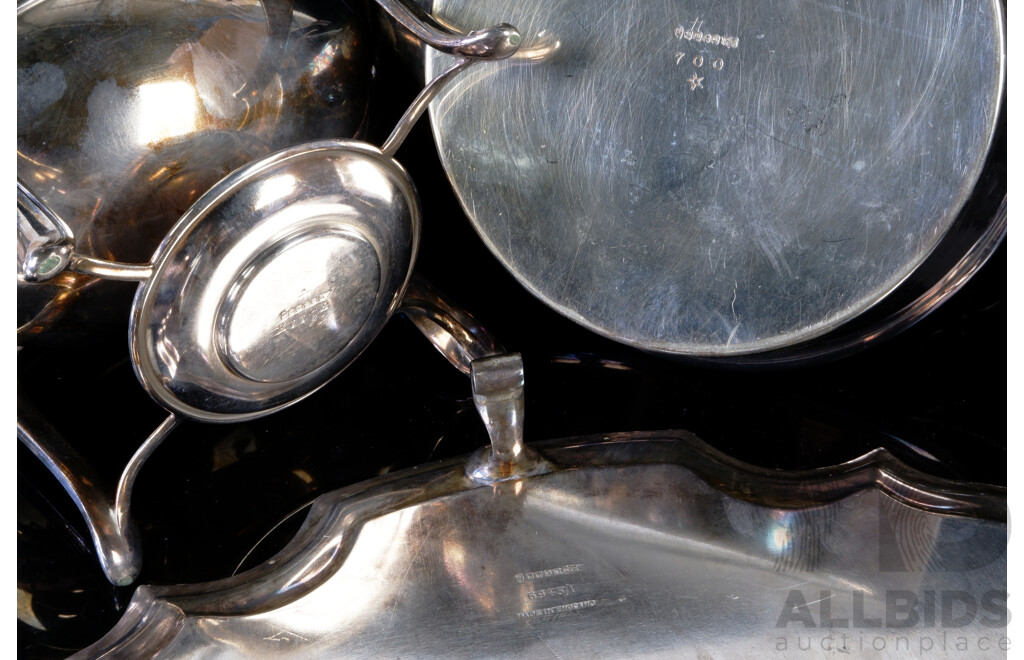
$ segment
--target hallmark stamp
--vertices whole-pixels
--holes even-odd
[[[517,583],[521,584],[527,581],[533,581],[537,579],[558,576],[570,575],[579,573],[583,567],[583,564],[572,564],[561,567],[521,573],[517,573],[514,578]]]
[[[517,612],[517,617],[521,619],[544,618],[558,615],[575,613],[582,610],[593,608],[597,606],[597,600],[589,600],[554,606],[542,609],[522,612]]]
[[[673,35],[678,40],[686,40],[700,45],[722,46],[726,48],[738,48],[739,42],[738,37],[702,32],[703,20],[698,18],[694,21],[689,29],[680,24],[674,28]],[[677,67],[685,61],[692,65],[694,69],[700,69],[704,67],[706,62],[704,55],[699,53],[688,59],[686,52],[678,51],[673,54]],[[693,71],[692,75],[685,80],[690,84],[690,91],[704,88],[703,82],[706,76],[700,76],[697,71]],[[714,57],[710,62],[710,67],[716,71],[722,71],[726,65],[723,57]]]
[[[276,330],[275,335],[304,328],[316,328],[326,325],[330,307],[329,297],[331,291],[323,291],[309,296],[294,306],[280,312],[275,322]]]
[[[571,584],[567,584],[561,586],[551,587],[544,589],[539,589],[527,593],[527,598],[530,600],[537,600],[547,598],[553,596],[567,596],[575,592],[575,587]]]
[[[702,32],[703,20],[698,18],[694,20],[692,26],[688,29],[679,24],[673,31],[675,37],[679,40],[685,40],[697,43],[702,43],[710,45],[719,45],[729,48],[738,48],[739,44],[739,37]]]

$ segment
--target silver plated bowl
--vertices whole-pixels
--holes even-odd
[[[129,0],[125,2],[39,0],[18,6],[18,102],[17,173],[41,201],[70,225],[78,252],[99,258],[138,261],[148,259],[171,227],[200,196],[231,171],[289,145],[330,136],[356,139],[366,127],[373,58],[357,16],[340,3],[313,17],[281,0],[171,2],[166,0]],[[126,312],[132,291],[81,274],[67,273],[44,284],[28,284],[19,269],[18,290],[19,343],[26,345],[43,334],[60,345],[109,331],[110,319]]]

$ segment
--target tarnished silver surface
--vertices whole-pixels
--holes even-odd
[[[476,59],[462,59],[423,88],[381,149],[363,142],[339,140],[299,144],[242,167],[216,184],[177,222],[152,259],[153,273],[137,290],[130,326],[132,362],[140,381],[157,401],[172,410],[203,421],[232,421],[262,416],[300,400],[328,382],[361,353],[400,304],[414,264],[420,229],[420,202],[409,176],[393,156],[432,98],[469,65],[486,57],[501,59],[514,53],[519,34],[509,25],[479,32],[495,44]],[[432,341],[444,322],[433,322],[425,333]],[[471,39],[477,48],[487,44],[479,36]],[[437,346],[450,359],[457,355]]]
[[[303,144],[280,151],[237,170],[209,189],[176,224],[147,264],[128,264],[91,258],[72,251],[73,237],[60,229],[59,217],[19,211],[19,263],[23,272],[33,274],[34,254],[52,244],[64,248],[63,257],[46,272],[51,278],[63,268],[90,275],[140,281],[129,325],[132,362],[141,384],[166,408],[201,421],[224,421],[264,415],[297,401],[329,381],[366,347],[399,305],[412,269],[419,237],[420,209],[415,189],[401,165],[375,147],[362,142],[337,140]],[[49,220],[47,238],[34,240],[30,219]],[[19,196],[27,203],[34,199],[19,181]]]
[[[880,450],[842,466],[799,472],[762,470],[730,460],[683,431],[575,438],[537,445],[550,460],[566,469],[481,487],[464,474],[462,460],[453,460],[353,486],[319,498],[292,544],[261,566],[223,581],[184,586],[138,588],[122,621],[106,637],[74,657],[331,658],[360,657],[472,658],[487,657],[770,657],[782,647],[806,657],[939,657],[943,636],[970,639],[970,658],[1002,657],[1006,623],[1005,490],[941,481],[913,472]]]
[[[240,170],[218,183],[183,218],[160,247],[151,266],[101,265],[152,271],[139,287],[130,326],[133,365],[144,387],[167,409],[203,421],[223,421],[261,416],[298,401],[340,373],[376,335],[401,303],[411,272],[419,236],[419,202],[403,168],[371,145],[349,141],[326,141],[283,151]],[[114,584],[130,584],[137,575],[142,561],[130,517],[131,493],[139,469],[179,421],[173,412],[144,442],[123,471],[113,497],[102,491],[89,476],[91,471],[53,431],[32,432],[19,421],[19,437],[64,485],[84,515],[106,575]],[[447,304],[427,283],[418,281],[407,311],[441,352],[461,370],[465,361],[502,351],[500,345],[470,315]],[[19,246],[29,236],[19,228]]]
[[[357,22],[340,4],[316,18],[296,11],[287,0],[200,1],[134,0],[123,2],[43,0],[18,7],[18,174],[49,208],[66,220],[76,238],[76,250],[85,257],[139,262],[148,258],[172,225],[201,194],[233,169],[290,144],[327,137],[355,137],[362,133],[367,113],[372,60]],[[103,325],[130,303],[130,291],[79,274],[65,273],[47,284],[30,285],[18,278],[19,342],[48,330],[61,312],[74,311],[63,327],[71,340]],[[84,288],[91,288],[87,306],[75,303]]]
[[[982,173],[1002,104],[1005,73],[1004,8],[998,0],[887,2],[881,0],[766,2],[743,0],[716,3],[550,2],[435,0],[433,10],[442,20],[457,26],[509,19],[523,31],[524,52],[542,44],[534,61],[516,60],[465,74],[432,104],[432,119],[441,157],[462,203],[487,245],[526,287],[561,313],[607,336],[647,349],[685,356],[729,357],[793,347],[837,329],[876,305],[921,265],[948,233]],[[904,326],[950,293],[950,287],[937,287],[902,311]],[[427,77],[449,64],[446,55],[426,53]],[[973,264],[984,260],[993,241],[981,240]],[[995,213],[991,223],[1005,223],[1005,214]],[[954,270],[963,253],[949,258]]]

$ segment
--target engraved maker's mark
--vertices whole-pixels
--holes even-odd
[[[680,24],[674,28],[673,35],[678,40],[686,40],[702,46],[719,46],[727,48],[738,48],[739,42],[738,37],[702,32],[703,20],[699,18],[694,20],[689,29]],[[705,88],[703,82],[707,74],[701,76],[697,70],[703,68],[706,62],[705,56],[699,53],[688,59],[686,52],[676,51],[673,55],[677,66],[687,62],[693,66],[692,75],[685,80],[690,84],[690,92]],[[714,57],[710,62],[710,68],[716,71],[722,71],[725,66],[725,60],[721,57]]]
[[[326,325],[330,304],[328,300],[331,291],[323,291],[316,294],[311,295],[297,304],[279,313],[276,322],[276,330],[275,335],[302,328],[314,328]]]
[[[575,587],[571,583],[559,586],[546,588],[528,592],[526,597],[530,600],[537,600],[554,596],[567,596],[575,592]]]
[[[526,582],[549,577],[571,575],[580,573],[584,564],[570,564],[565,566],[549,569],[519,573],[515,574],[514,579],[519,584]]]
[[[704,33],[702,30],[703,22],[700,18],[694,20],[692,26],[688,29],[679,24],[674,30],[674,36],[679,40],[684,40],[711,45],[719,45],[729,48],[738,48],[739,44],[739,37],[721,35],[712,33]]]
[[[514,579],[517,584],[529,584],[531,588],[525,595],[530,604],[515,615],[519,619],[536,619],[549,620],[576,613],[580,611],[596,607],[599,602],[595,599],[578,600],[576,596],[578,584],[563,584],[554,586],[540,587],[536,583],[550,578],[581,575],[584,568],[584,564],[569,564],[564,566],[525,572],[515,574]],[[535,609],[533,603],[543,601],[546,606]],[[565,599],[576,602],[557,602],[561,599]]]
[[[554,606],[537,610],[526,611],[517,613],[517,617],[521,619],[543,618],[566,614],[574,613],[579,611],[596,607],[599,602],[595,599],[591,599],[567,604]]]

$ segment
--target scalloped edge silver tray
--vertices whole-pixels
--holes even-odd
[[[534,447],[556,467],[550,473],[481,485],[467,476],[464,458],[427,465],[335,491],[316,500],[297,536],[271,560],[243,574],[204,584],[139,588],[122,620],[106,637],[74,657],[521,657],[525,656],[672,657],[705,653],[710,657],[758,657],[785,643],[814,638],[819,655],[829,657],[820,645],[856,651],[858,643],[889,645],[955,633],[976,642],[984,637],[996,651],[1006,625],[1006,489],[939,479],[913,470],[881,448],[839,466],[796,471],[766,470],[731,459],[685,431],[664,431],[581,437],[538,443]],[[968,618],[963,600],[972,599],[974,611]]]

